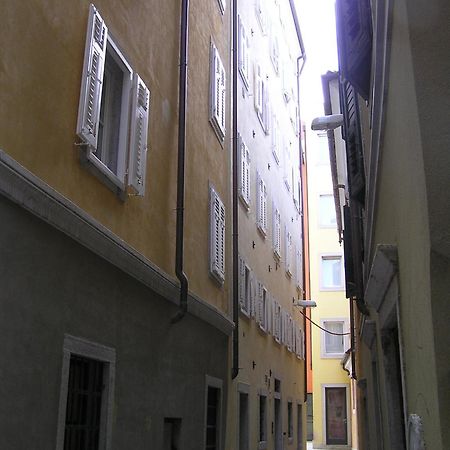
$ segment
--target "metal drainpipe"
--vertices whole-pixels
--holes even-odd
[[[305,252],[305,237],[304,214],[304,209],[305,207],[303,199],[303,191],[304,187],[302,170],[303,166],[303,150],[301,144],[302,127],[300,117],[300,78],[305,62],[306,56],[302,47],[302,54],[297,59],[297,99],[299,114],[299,125],[300,129],[299,138],[300,183],[301,187],[301,199],[302,209],[301,213],[302,219],[301,223],[302,237],[302,252],[303,256],[302,261],[303,283],[304,285],[306,281]],[[306,327],[309,326],[306,317],[307,311],[305,307],[303,310],[303,329],[305,334],[304,345],[305,346],[304,351],[305,358],[304,369],[304,402],[307,402],[307,378],[308,370],[307,365],[306,332]],[[305,299],[306,292],[304,288],[302,298]],[[302,65],[300,68],[300,60],[302,60]]]
[[[178,136],[178,159],[177,184],[176,246],[175,267],[176,275],[180,282],[180,308],[178,312],[171,320],[172,324],[179,322],[185,315],[187,311],[188,280],[183,268],[184,232],[184,201],[185,179],[185,157],[186,135],[186,116],[187,94],[187,71],[188,49],[188,24],[189,0],[181,0],[181,18],[180,41],[180,61],[179,84],[179,113]]]
[[[232,91],[232,184],[232,254],[232,260],[233,282],[232,290],[233,294],[232,304],[233,308],[233,318],[234,326],[232,340],[232,379],[236,378],[239,372],[239,296],[238,292],[239,268],[238,243],[238,146],[237,131],[238,115],[237,108],[238,104],[237,85],[238,59],[238,52],[237,7],[237,0],[233,0],[232,5],[232,79],[233,86]]]

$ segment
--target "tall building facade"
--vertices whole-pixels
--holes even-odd
[[[339,167],[339,157],[334,163],[347,192],[343,230],[346,260],[347,295],[353,300],[355,325],[354,344],[358,390],[360,449],[445,449],[449,438],[450,397],[447,319],[450,312],[448,301],[450,257],[448,182],[449,154],[445,149],[448,144],[448,133],[444,132],[450,106],[441,100],[450,96],[448,77],[449,64],[444,43],[448,42],[450,7],[445,2],[433,1],[426,4],[417,1],[375,2],[354,2],[338,0],[337,8],[340,96],[345,144],[344,165]]]
[[[240,1],[238,11],[226,0],[135,1],[131,6],[118,1],[48,3],[37,0],[24,4],[6,0],[2,5],[0,92],[0,244],[1,254],[0,333],[3,343],[0,424],[3,447],[14,449],[33,445],[35,449],[126,448],[202,449],[238,448],[233,435],[244,445],[279,449],[289,444],[303,449],[304,324],[293,303],[302,297],[303,266],[297,81],[299,58],[304,53],[291,2],[257,2],[257,7]],[[233,64],[233,23],[239,24],[240,62]],[[238,160],[238,184],[233,185],[233,164]],[[235,191],[238,199],[238,216],[232,212]],[[239,101],[232,106],[234,88],[238,89]],[[232,244],[238,231],[239,246]],[[245,445],[245,419],[248,425]]]
[[[240,312],[238,323],[238,342],[239,354],[235,375],[229,387],[229,421],[227,449],[305,449],[305,360],[305,347],[304,320],[294,303],[303,298],[303,240],[300,132],[299,125],[298,79],[304,59],[303,45],[293,2],[260,0],[256,2],[238,2],[237,11],[238,64],[237,97],[237,137],[239,168],[238,242],[239,260],[239,290]]]
[[[312,399],[313,431],[312,439],[314,448],[327,448],[338,445],[344,448],[358,448],[352,432],[354,410],[351,378],[350,337],[349,303],[345,295],[344,256],[342,246],[336,238],[337,222],[330,165],[327,134],[309,131],[307,142],[309,214],[310,275],[311,283],[311,297],[318,306],[311,309],[311,318],[314,323],[312,327],[312,345],[311,349],[313,377]]]
[[[232,330],[231,307],[231,234],[230,157],[231,13],[229,6],[216,1],[190,1],[189,28],[183,25],[183,1],[137,1],[130,4],[100,0],[91,6],[88,2],[2,2],[2,41],[0,87],[1,207],[1,333],[3,343],[0,424],[3,448],[18,449],[31,445],[36,449],[111,448],[180,448],[218,448],[224,441],[229,342]],[[184,206],[177,203],[180,122],[180,39],[188,30],[189,46],[185,139]],[[175,269],[176,242],[180,237],[175,218],[182,207],[184,214],[184,273],[188,276],[187,313],[180,311],[180,290]]]

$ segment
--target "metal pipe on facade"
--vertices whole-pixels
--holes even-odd
[[[232,297],[233,317],[234,327],[232,341],[232,379],[236,378],[239,372],[239,294],[238,290],[239,284],[238,228],[238,139],[237,134],[238,112],[237,108],[238,104],[237,81],[238,69],[238,32],[237,9],[237,0],[233,0],[232,5],[232,103],[232,266],[233,276]]]
[[[184,238],[184,202],[185,180],[185,158],[186,136],[186,117],[187,95],[187,76],[188,54],[188,28],[189,0],[181,0],[180,52],[179,87],[179,113],[178,136],[178,158],[177,181],[177,198],[176,221],[176,242],[175,271],[176,275],[180,282],[180,308],[178,312],[172,319],[171,323],[177,323],[184,317],[187,311],[188,284],[188,280],[183,268]]]

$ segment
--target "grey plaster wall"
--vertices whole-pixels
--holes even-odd
[[[131,277],[0,195],[0,337],[1,341],[0,374],[0,447],[8,450],[31,448],[38,450],[55,448],[64,338],[65,333],[112,347],[116,350],[116,376],[112,436],[112,449],[139,449],[162,448],[163,425],[164,417],[182,418],[181,439],[185,450],[201,448],[204,436],[205,374],[223,379],[225,388],[227,376],[227,336],[214,327],[188,314],[180,323],[171,326],[170,320],[178,310],[173,303],[163,299]]]

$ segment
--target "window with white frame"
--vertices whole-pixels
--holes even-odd
[[[239,37],[238,35],[239,43],[239,58],[238,62],[239,72],[246,88],[248,89],[249,85],[250,76],[249,69],[249,54],[250,50],[249,39],[247,32],[243,24],[241,17],[239,16],[238,20],[239,22]]]
[[[107,450],[111,448],[111,438],[116,354],[114,349],[73,336],[65,335],[63,346],[63,362],[58,421],[56,450],[77,450],[81,441],[84,448]],[[78,405],[84,405],[83,409]]]
[[[221,14],[225,14],[224,13],[226,6],[226,0],[217,0],[218,2],[219,7]]]
[[[257,321],[260,327],[263,331],[267,331],[267,323],[268,301],[268,294],[267,290],[261,282],[258,282],[258,286],[257,309]]]
[[[240,306],[241,310],[245,315],[250,316],[251,312],[251,271],[249,267],[245,262],[241,256],[239,259],[239,296]]]
[[[221,446],[221,425],[222,417],[221,419],[222,399],[222,388],[223,384],[222,380],[207,376],[206,381],[206,396],[205,429],[205,450],[218,450]]]
[[[296,324],[295,327],[295,352],[297,356],[300,360],[305,358],[304,351],[304,343],[305,345],[304,337],[304,333],[302,329],[300,328],[298,324]]]
[[[285,265],[286,273],[290,276],[292,276],[292,250],[293,246],[292,239],[292,235],[289,230],[287,226],[285,228]]]
[[[225,277],[225,207],[214,188],[211,185],[210,190],[210,272],[216,280],[223,284]]]
[[[345,320],[336,320],[322,320],[322,327],[329,332],[322,331],[322,357],[332,357],[340,358],[344,353],[346,349],[345,348],[346,339],[343,335],[345,332]]]
[[[258,228],[265,237],[267,230],[267,190],[265,182],[258,173],[257,180],[257,224]]]
[[[336,228],[336,214],[334,198],[332,194],[319,194],[319,226],[326,228]]]
[[[274,255],[279,261],[281,258],[281,214],[278,208],[277,208],[274,203],[273,208],[273,249]]]
[[[210,121],[220,141],[223,142],[225,137],[226,127],[225,129],[226,115],[226,73],[217,49],[211,40],[210,83]]]
[[[107,26],[96,8],[91,4],[89,14],[76,133],[86,145],[83,158],[108,186],[120,192],[125,192],[128,185],[136,195],[144,195],[150,98],[150,93],[144,82],[132,68],[109,33]]]
[[[239,187],[239,193],[241,201],[242,201],[247,209],[249,208],[250,204],[250,151],[242,138],[238,133],[239,157],[240,168]]]
[[[343,262],[342,255],[321,255],[321,290],[342,290],[344,287]]]
[[[280,149],[281,145],[280,143],[281,139],[280,134],[279,123],[277,118],[274,114],[272,117],[272,153],[277,164],[278,166],[280,163]]]

